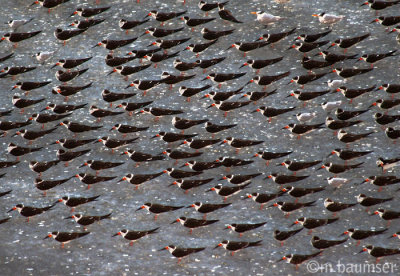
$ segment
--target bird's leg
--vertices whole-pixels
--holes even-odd
[[[245,51],[243,57],[246,57],[246,53]]]
[[[178,258],[178,260],[177,264],[179,264],[181,262],[181,258]]]
[[[143,96],[146,96],[147,90],[146,89],[143,93]]]
[[[242,237],[243,235],[243,233],[239,233],[239,237]]]
[[[235,252],[233,251],[232,250],[231,255],[234,256]]]
[[[18,156],[17,155],[16,161],[20,161],[20,157]]]
[[[154,217],[154,220],[157,220],[158,214],[157,213]]]
[[[224,201],[228,200],[227,199],[227,197],[224,197]]]
[[[100,171],[96,171],[96,176],[98,176],[99,172]]]
[[[207,72],[207,69],[203,69],[203,74]]]
[[[237,154],[238,154],[240,149],[238,148],[237,147],[235,151],[236,153]]]
[[[127,36],[129,34],[129,30],[126,30],[125,33]]]
[[[61,248],[64,248],[64,243],[61,243]]]
[[[181,130],[181,134],[184,134],[184,130]]]
[[[219,83],[218,86],[219,90],[221,88],[222,84],[223,83]]]
[[[189,234],[192,234],[193,229],[191,228],[189,232]]]
[[[270,161],[267,161],[266,164],[266,166],[269,166]]]
[[[87,187],[87,190],[91,189],[90,188],[90,183]]]
[[[128,81],[128,76],[125,76],[124,79],[126,81]]]
[[[388,220],[387,225],[387,227],[389,227],[391,223],[391,220]]]
[[[296,176],[296,172],[293,172],[293,175]]]
[[[63,46],[67,45],[66,44],[66,41],[63,41]]]
[[[224,112],[224,117],[227,117],[228,112]]]
[[[280,244],[281,246],[282,247],[283,247],[284,243],[282,240]]]
[[[18,43],[14,43],[13,47],[14,49],[18,47]]]
[[[183,193],[188,194],[189,192],[189,190],[187,190]]]
[[[263,91],[266,91],[266,86],[264,86],[263,89]]]
[[[42,124],[41,129],[44,129],[44,124]]]
[[[259,68],[256,72],[257,76],[259,74],[260,70]]]
[[[64,99],[65,102],[68,102],[68,97],[67,95]]]
[[[157,68],[157,63],[155,63],[154,66],[154,68]]]
[[[191,100],[189,96],[186,100],[187,102],[191,102],[189,101]]]
[[[154,120],[156,122],[160,121],[159,120],[159,117],[157,115]]]
[[[290,214],[289,212],[285,214],[285,218],[287,218],[291,215]]]
[[[133,189],[138,190],[139,186],[140,185],[135,185],[135,188]]]
[[[299,135],[297,135],[297,140],[300,140],[301,136]]]
[[[174,85],[170,84],[169,89],[170,90],[172,90],[173,86]]]
[[[311,228],[308,232],[308,235],[311,235],[312,234],[312,230]]]
[[[130,241],[129,246],[133,246],[133,241]]]
[[[73,206],[70,211],[72,214],[75,210],[75,208]]]
[[[26,222],[29,222],[29,217],[27,217]]]
[[[204,214],[203,217],[204,220],[206,220],[207,216],[207,214]]]
[[[263,202],[260,206],[260,210],[262,210],[264,205]]]

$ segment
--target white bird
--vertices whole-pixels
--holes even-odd
[[[11,20],[6,23],[14,30],[15,30],[20,27],[26,24],[27,24],[33,20],[35,18],[29,18],[31,19],[27,19]]]
[[[327,177],[328,184],[333,186],[337,188],[341,187],[344,184],[348,183],[351,180],[346,178],[333,177],[329,177],[328,179]]]
[[[272,24],[284,19],[284,18],[279,16],[275,16],[269,13],[267,13],[263,11],[260,11],[256,12],[251,12],[251,14],[255,14],[257,15],[257,19],[256,20],[260,23],[264,25],[267,25]]]
[[[39,52],[35,54],[35,56],[38,62],[42,64],[48,59],[53,56],[56,51],[45,51],[43,52]]]
[[[312,113],[306,112],[302,113],[299,113],[295,115],[298,121],[302,123],[309,121],[316,117],[317,113],[315,112]]]
[[[339,16],[331,14],[327,14],[324,12],[320,14],[314,14],[311,16],[318,17],[320,23],[327,24],[329,25],[334,24],[340,21],[346,17],[344,16]]]
[[[335,101],[327,102],[322,103],[321,106],[326,112],[329,112],[339,107],[342,103],[342,102],[340,99],[339,101]]]
[[[342,80],[331,80],[331,79],[327,81],[328,86],[331,88],[335,88],[345,85],[343,84],[347,82],[347,80],[346,79]]]

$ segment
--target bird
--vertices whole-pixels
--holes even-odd
[[[337,212],[338,212],[354,206],[358,204],[359,203],[344,203],[336,201],[331,200],[333,199],[327,198],[324,201],[324,207],[329,211],[334,213],[334,217]]]
[[[20,32],[13,32],[4,34],[0,39],[0,43],[6,40],[12,43],[16,43],[14,44],[14,48],[16,48],[19,42],[34,37],[42,32],[43,31],[36,31],[32,32],[28,32],[24,33]]]
[[[322,124],[313,124],[309,125],[303,124],[289,124],[284,127],[283,128],[283,129],[287,129],[292,133],[295,135],[297,135],[297,139],[300,139],[301,135],[307,134],[308,133],[314,130],[318,129],[323,128],[322,125],[324,124],[320,123]]]
[[[335,174],[335,175],[341,173],[354,169],[360,168],[361,165],[365,163],[364,162],[356,163],[358,164],[349,165],[333,164],[335,163],[327,162],[329,163],[325,163],[319,168],[316,170],[324,169],[324,168],[329,172]]]
[[[310,230],[309,233],[310,235],[312,231],[312,230],[318,227],[319,227],[333,223],[339,220],[339,218],[327,218],[325,219],[305,217],[300,217],[293,222],[292,226],[295,225],[300,224],[305,228]]]
[[[110,91],[111,90],[104,89],[101,94],[104,101],[109,102],[111,107],[113,102],[115,101],[127,99],[132,97],[136,95],[136,93],[118,93]],[[123,106],[120,107],[125,107],[125,104]],[[122,105],[122,103],[120,104]],[[117,107],[119,107],[118,105]]]
[[[304,85],[319,79],[323,77],[329,73],[321,73],[317,74],[313,73],[312,74],[302,75],[296,76],[292,78],[288,84],[292,83],[296,83],[300,85],[301,85],[302,88],[304,88]]]
[[[221,18],[221,19],[229,21],[235,23],[243,23],[243,22],[238,20],[235,18],[230,10],[225,9],[225,5],[223,4],[218,4],[218,13]]]
[[[345,18],[345,16],[339,15],[329,14],[324,12],[319,14],[314,14],[311,16],[318,17],[319,21],[323,24],[332,25],[338,22],[339,22]]]
[[[301,40],[305,42],[314,42],[323,37],[331,33],[333,31],[330,29],[326,30],[328,31],[324,31],[320,33],[312,34],[301,34],[298,36],[297,36],[296,40]]]
[[[68,82],[81,75],[88,71],[89,68],[85,68],[85,69],[74,71],[66,71],[58,70],[55,75],[58,81],[65,83]]]
[[[85,231],[87,226],[104,219],[111,219],[111,214],[113,213],[109,213],[105,215],[95,216],[85,216],[79,213],[76,213],[72,215],[65,218],[63,219],[73,219],[77,223],[80,225],[84,226]]]
[[[222,186],[222,184],[218,184],[205,192],[214,191],[219,195],[224,197],[224,201],[226,201],[228,197],[229,197],[240,192],[240,191],[244,189],[249,185],[252,183],[246,183],[246,184],[234,186],[233,187],[227,186]]]
[[[308,254],[289,254],[284,256],[280,259],[277,261],[279,262],[284,260],[285,261],[288,263],[295,264],[296,266],[296,268],[302,263],[306,261],[319,255],[323,252],[321,251],[319,251],[314,253]]]
[[[101,182],[106,182],[112,180],[116,178],[116,176],[101,176],[93,175],[86,173],[80,173],[75,175],[76,179],[77,178],[83,183],[87,185],[87,189],[90,189],[90,186]]]
[[[80,197],[64,196],[60,198],[59,198],[57,202],[61,202],[65,205],[69,207],[71,207],[71,213],[74,212],[75,207],[79,206],[80,205],[95,201],[101,196],[99,195],[91,197]]]
[[[334,41],[327,49],[327,50],[337,45],[339,47],[346,50],[343,52],[346,52],[348,48],[349,48],[362,41],[370,36],[370,33],[366,33],[366,34],[360,36],[348,38],[341,38]]]
[[[18,28],[27,24],[33,21],[34,20],[33,16],[32,18],[26,19],[14,19],[10,20],[5,24],[7,24],[14,30],[18,29]]]
[[[133,185],[136,185],[135,189],[138,189],[139,185],[156,178],[162,175],[164,173],[162,172],[158,172],[160,173],[150,174],[128,174],[125,176],[121,178],[122,179],[117,182],[126,181]]]
[[[395,25],[399,23],[400,23],[400,16],[380,16],[369,23],[374,23],[376,22],[381,24],[382,25],[387,27]]]
[[[229,183],[237,185],[241,184],[246,183],[252,179],[257,177],[258,176],[262,175],[262,173],[257,173],[253,174],[247,174],[227,175],[224,176],[220,179],[218,180],[227,180]]]
[[[199,175],[203,173],[203,171],[186,171],[173,168],[168,168],[164,170],[163,169],[163,173],[167,174],[171,177],[177,179],[186,178],[195,176]]]
[[[88,18],[99,14],[104,12],[110,9],[111,7],[112,6],[107,6],[105,7],[94,8],[86,7],[79,7],[69,16],[71,17],[75,15],[79,15],[79,16]]]
[[[359,245],[361,241],[361,240],[374,236],[380,235],[384,233],[389,229],[387,228],[376,230],[365,230],[361,229],[349,228],[340,235],[341,236],[345,235],[349,235],[352,239],[357,240],[357,245]]]
[[[132,230],[123,229],[118,232],[111,237],[117,236],[121,236],[126,239],[130,241],[129,245],[132,247],[134,242],[150,234],[158,233],[159,232],[155,232],[160,228],[158,227],[153,229],[147,230],[142,230],[138,231]]]
[[[109,136],[103,136],[94,143],[99,143],[99,142],[103,143],[104,146],[110,149],[112,149],[112,152],[114,152],[114,150],[127,146],[135,142],[138,138],[139,137],[135,138],[123,140],[110,138]]]
[[[317,236],[313,236],[310,242],[311,242],[312,246],[315,248],[320,250],[329,248],[330,247],[341,244],[347,241],[348,239],[346,238],[342,240],[331,240],[321,239],[321,238]]]
[[[190,228],[190,234],[192,233],[193,229],[197,228],[202,227],[213,224],[219,221],[220,220],[211,220],[199,219],[184,217],[179,217],[170,224],[173,224],[179,222],[183,226],[189,228]]]
[[[59,66],[65,69],[71,69],[76,67],[92,59],[94,57],[86,57],[88,58],[72,59],[61,59],[57,62],[50,68],[53,68],[57,66]]]
[[[260,204],[260,209],[261,211],[264,205],[264,204],[283,195],[285,193],[282,191],[280,191],[276,193],[255,193],[247,194],[243,199],[251,198],[255,202]]]
[[[295,230],[282,231],[284,230],[275,230],[273,235],[276,240],[280,241],[282,247],[284,243],[284,241],[300,232],[302,229],[303,231],[303,227],[300,228]]]
[[[115,49],[123,47],[132,43],[137,40],[138,37],[134,37],[129,39],[116,40],[106,39],[99,42],[93,46],[91,47],[94,48],[100,46],[101,46],[111,51],[115,50]]]
[[[397,51],[398,50],[394,50],[386,53],[372,54],[365,54],[361,56],[358,60],[359,61],[363,60],[364,61],[371,64],[371,67],[373,67],[374,63],[383,59],[387,57],[396,56],[395,54]]]
[[[75,110],[81,109],[86,107],[87,104],[73,105],[54,104],[50,103],[52,104],[48,104],[44,109],[43,108],[40,112],[47,110],[50,110],[57,114],[63,114],[71,112]]]
[[[164,132],[163,131],[151,137],[151,139],[159,137],[160,138],[164,141],[170,143],[171,143],[182,140],[188,140],[198,135],[196,134],[184,134],[180,133]]]
[[[346,161],[349,160],[350,160],[364,156],[373,152],[374,151],[357,151],[342,149],[335,149],[331,151],[331,152],[328,156],[328,157],[335,154],[341,159]]]
[[[13,143],[9,143],[7,147],[7,151],[12,155],[17,157],[17,161],[19,161],[19,157],[27,154],[42,150],[43,147],[39,147],[33,148],[19,146]]]
[[[204,214],[203,219],[206,219],[207,214],[215,211],[219,209],[227,207],[231,205],[232,203],[213,204],[208,203],[196,202],[187,207],[188,208],[195,208],[196,211],[200,213]]]
[[[256,20],[263,25],[269,26],[267,25],[273,24],[280,21],[284,19],[284,18],[279,16],[275,16],[271,14],[264,11],[259,11],[255,12],[251,12],[251,14],[255,14],[257,16]]]
[[[23,129],[19,130],[12,136],[21,135],[24,139],[29,140],[30,145],[34,140],[35,140],[53,132],[58,128],[55,128],[57,127],[42,131],[34,131]]]
[[[87,19],[85,20],[80,20],[82,21],[76,20],[67,26],[71,27],[75,27],[78,29],[87,29],[91,27],[99,24],[105,21],[105,19]]]
[[[146,203],[144,204],[135,211],[138,211],[144,209],[148,210],[150,212],[155,214],[155,220],[157,220],[158,215],[165,212],[174,211],[182,208],[185,206],[171,206],[154,203]]]
[[[397,1],[393,1],[375,0],[370,0],[366,1],[362,4],[359,6],[368,6],[372,9],[376,11],[384,9],[400,3],[400,1],[396,0]]]
[[[211,178],[207,179],[199,179],[195,180],[195,179],[190,180],[186,179],[187,180],[182,179],[178,179],[169,185],[167,186],[171,186],[175,185],[185,191],[185,195],[186,194],[188,193],[190,189],[204,185],[212,181],[213,179],[214,178]]]
[[[104,109],[101,109],[94,105],[91,105],[89,109],[89,114],[94,117],[97,118],[97,122],[98,121],[102,120],[100,119],[106,117],[119,115],[125,113],[123,112],[116,112]]]
[[[362,110],[344,110],[340,108],[337,108],[335,112],[336,117],[340,120],[348,120],[360,115],[368,111],[368,109]]]
[[[59,139],[49,145],[58,144],[67,149],[73,149],[84,145],[96,141],[96,139],[84,139],[80,140],[70,139]]]
[[[385,198],[379,198],[369,197],[364,194],[360,194],[356,196],[357,200],[358,203],[363,206],[368,207],[390,201],[394,199],[393,197]]]
[[[309,175],[307,176],[286,175],[278,175],[277,173],[273,173],[269,175],[266,178],[272,179],[275,183],[282,185],[282,184],[286,184],[295,182],[300,181],[309,177]]]
[[[158,251],[168,250],[174,257],[178,258],[178,263],[180,262],[182,258],[194,253],[196,253],[204,250],[205,249],[204,247],[200,248],[187,248],[177,247],[173,245],[168,245]]]
[[[376,258],[376,262],[378,262],[381,257],[395,255],[400,254],[400,249],[394,248],[387,248],[376,246],[371,245],[367,245],[363,247],[363,248],[359,253],[367,252],[372,256]]]
[[[194,53],[196,53],[196,57],[199,57],[200,53],[201,53],[208,48],[214,44],[217,43],[218,39],[219,38],[215,39],[214,39],[209,42],[196,44],[190,44],[183,50],[189,50],[193,52]]]
[[[52,205],[45,207],[38,207],[26,206],[23,204],[18,204],[16,205],[8,211],[8,213],[13,211],[16,210],[23,216],[27,218],[27,220],[25,221],[29,222],[29,218],[43,213],[49,210],[56,205],[55,204],[54,202]]]
[[[167,36],[172,34],[175,33],[182,31],[184,28],[183,26],[182,28],[172,29],[154,28],[150,28],[145,31],[142,35],[149,34],[154,37],[159,38]]]
[[[176,12],[162,12],[154,10],[152,10],[147,14],[145,18],[150,16],[154,18],[156,20],[163,23],[167,21],[180,16],[186,13],[188,11]]]
[[[215,248],[223,247],[225,249],[232,252],[231,253],[232,257],[236,252],[245,248],[257,246],[261,246],[262,239],[254,242],[248,242],[244,241],[238,242],[240,241],[235,241],[223,240],[223,241],[218,244],[217,244]]]
[[[259,223],[254,223],[238,224],[236,223],[228,224],[226,228],[224,229],[230,229],[235,232],[239,233],[239,237],[241,237],[245,232],[256,229],[266,224],[268,222],[263,222]]]
[[[340,141],[347,144],[350,143],[355,142],[364,138],[374,133],[375,132],[360,133],[362,134],[349,133],[342,129],[337,133],[337,136],[339,140]]]
[[[387,127],[389,128],[386,128],[385,133],[387,137],[393,140],[395,140],[399,138],[400,138],[400,131],[399,129],[395,129],[391,127]]]
[[[71,39],[71,38],[79,35],[86,31],[88,29],[82,29],[68,30],[64,30],[60,28],[58,28],[54,31],[54,35],[58,40],[62,41],[64,46],[65,46],[67,41]]]
[[[44,180],[40,178],[36,178],[34,181],[34,184],[36,188],[42,191],[43,191],[43,195],[46,196],[47,190],[51,189],[64,183],[68,181],[74,177],[70,177],[68,178],[53,180]]]
[[[55,231],[50,233],[43,239],[52,238],[61,243],[61,248],[64,248],[64,244],[67,243],[68,243],[73,240],[87,235],[91,233],[89,232],[61,232]]]
[[[274,152],[264,151],[260,151],[255,154],[254,153],[254,157],[258,157],[267,161],[266,164],[268,166],[270,161],[276,159],[287,156],[288,155],[292,153],[294,151],[284,152]]]
[[[212,40],[214,41],[221,37],[230,35],[231,34],[235,31],[235,29],[223,30],[220,31],[216,30],[211,30],[207,28],[203,28],[201,31],[201,33],[204,39],[208,40]]]
[[[90,152],[92,150],[90,149],[79,151],[66,151],[62,149],[59,149],[56,153],[56,155],[60,161],[66,162],[65,164],[66,168],[69,164],[69,161],[71,161],[74,159],[84,155]]]
[[[130,20],[122,18],[123,19],[120,19],[118,24],[121,29],[126,31],[126,34],[128,34],[128,31],[131,29],[141,25],[149,21],[151,19],[137,20]]]
[[[73,95],[79,92],[92,86],[92,81],[91,83],[81,86],[73,86],[61,85],[53,87],[52,92],[54,94],[59,94],[65,97],[65,101],[68,101],[69,96]]]
[[[124,151],[121,155],[126,154],[124,155],[128,155],[130,159],[136,162],[146,162],[162,160],[166,157],[159,155],[153,155],[146,153],[141,152],[132,150],[126,150],[128,151]],[[138,166],[138,165],[139,164],[135,165]]]
[[[94,126],[86,125],[74,122],[68,121],[64,121],[60,123],[60,125],[65,127],[69,130],[74,133],[79,133],[96,130],[103,127],[104,126]]]
[[[46,171],[52,167],[57,165],[60,161],[59,160],[45,161],[41,162],[33,160],[29,162],[29,168],[33,171],[41,175],[41,173]]]

